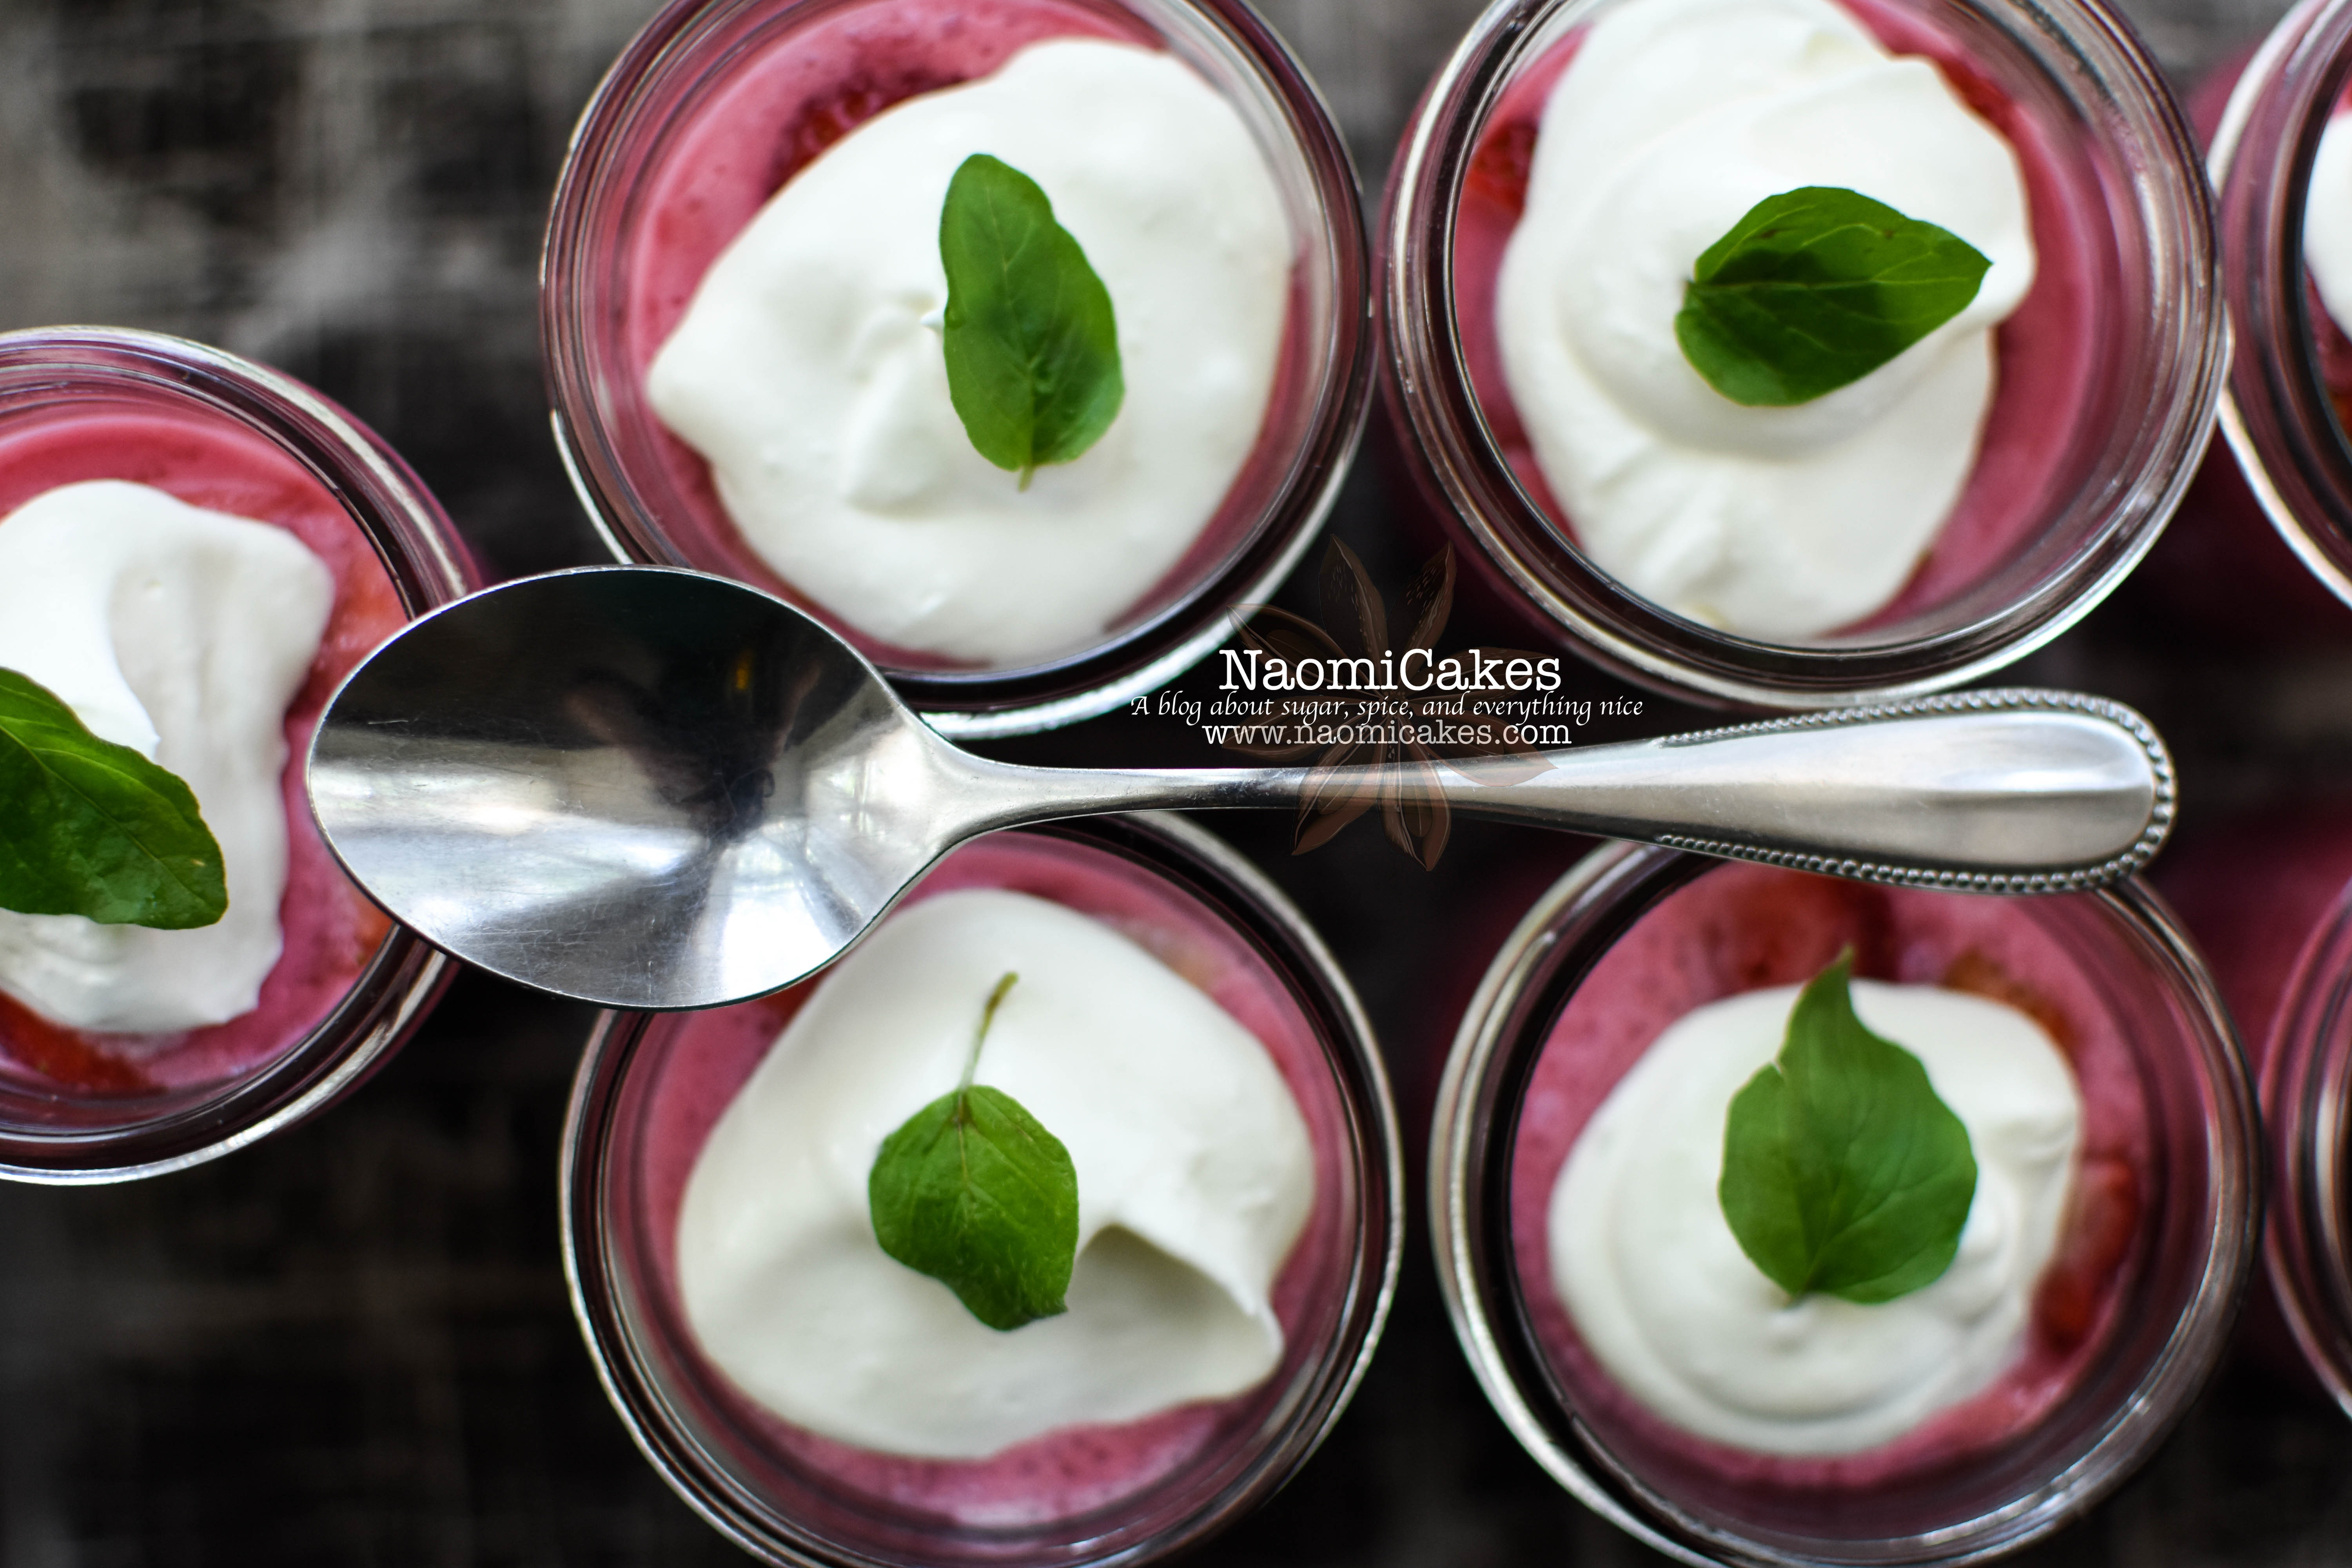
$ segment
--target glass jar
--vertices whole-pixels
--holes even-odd
[[[755,1405],[704,1355],[686,1321],[675,1279],[674,1240],[686,1180],[714,1122],[816,982],[748,1005],[700,1014],[604,1014],[577,1075],[563,1144],[563,1241],[575,1311],[611,1400],[644,1452],[677,1492],[738,1546],[777,1564],[1073,1564],[1153,1560],[1194,1543],[1257,1506],[1304,1463],[1344,1407],[1374,1349],[1395,1281],[1402,1242],[1401,1148],[1381,1059],[1349,984],[1309,927],[1264,877],[1215,838],[1177,817],[1144,813],[992,836],[955,851],[909,898],[966,887],[1008,887],[1077,909],[1139,941],[1255,1034],[1283,1074],[1307,1127],[1318,1177],[1314,1208],[1272,1292],[1286,1336],[1280,1367],[1258,1386],[1220,1402],[1185,1405],[1129,1424],[1053,1432],[986,1460],[907,1459],[830,1442]]]
[[[1284,345],[1257,444],[1218,511],[1181,560],[1093,645],[1024,668],[963,668],[866,637],[797,592],[753,552],[719,502],[702,458],[660,426],[645,395],[643,372],[685,301],[655,296],[649,258],[665,246],[699,270],[784,179],[834,138],[898,100],[993,70],[925,35],[925,57],[838,90],[781,131],[775,157],[719,195],[676,189],[698,123],[717,108],[758,124],[761,63],[856,28],[929,27],[927,0],[677,0],[647,25],[619,58],[583,117],[558,185],[542,259],[542,330],[557,440],[580,495],[616,558],[719,571],[791,598],[856,643],[939,730],[961,737],[1044,731],[1109,710],[1195,664],[1229,636],[1228,608],[1265,599],[1303,554],[1333,502],[1361,431],[1370,384],[1366,248],[1353,164],[1311,81],[1280,41],[1241,0],[994,0],[979,9],[1017,41],[1067,35],[1100,36],[1168,50],[1198,72],[1238,110],[1275,176],[1296,247]]]
[[[2237,80],[2211,149],[2224,301],[2236,349],[2221,411],[2221,428],[2263,511],[2303,563],[2337,597],[2352,603],[2352,458],[2335,397],[2352,396],[2352,348],[2315,294],[2304,257],[2305,214],[2319,141],[2352,79],[2352,3],[2301,4],[2278,24]]]
[[[1481,16],[1431,86],[1399,149],[1381,223],[1383,390],[1406,457],[1424,494],[1493,578],[1606,668],[1675,696],[1770,708],[1820,708],[1940,689],[1998,669],[2056,637],[2103,598],[2150,547],[2185,488],[2209,433],[2225,358],[2208,200],[2194,145],[2157,67],[2124,23],[2084,0],[1859,0],[1849,8],[1892,50],[1931,57],[1963,99],[2001,128],[2025,169],[2040,263],[2033,290],[1997,332],[2000,371],[1971,479],[1924,559],[1894,601],[1858,624],[1811,639],[1779,640],[1723,631],[1664,608],[1601,569],[1536,494],[1542,481],[1507,392],[1494,342],[1491,291],[1515,211],[1544,95],[1601,0],[1499,0]]]
[[[1877,888],[1619,845],[1596,851],[1540,900],[1495,959],[1462,1022],[1439,1094],[1431,1161],[1433,1223],[1441,1281],[1459,1337],[1490,1400],[1528,1453],[1578,1499],[1643,1542],[1686,1560],[1747,1563],[1959,1563],[2016,1550],[2080,1514],[2149,1455],[2198,1392],[2225,1343],[2252,1259],[2260,1215],[2254,1108],[2236,1040],[2210,978],[2159,903],[2136,882],[2098,892],[2011,900]],[[1766,1454],[1698,1438],[1643,1406],[1587,1350],[1549,1277],[1544,1217],[1555,1182],[1588,1116],[1668,1023],[1726,995],[1810,979],[1849,945],[1860,975],[1989,994],[2034,1016],[2066,1054],[2083,1097],[2082,1145],[2057,1250],[2036,1283],[2025,1348],[1992,1384],[1877,1447],[1819,1458]]]
[[[199,505],[277,523],[297,533],[337,574],[336,610],[307,681],[288,711],[286,947],[252,1014],[178,1037],[94,1037],[58,1027],[0,997],[0,1176],[52,1184],[112,1181],[182,1169],[243,1146],[323,1110],[378,1068],[419,1023],[454,972],[454,963],[383,917],[343,876],[314,828],[301,783],[310,734],[341,677],[400,624],[479,585],[465,545],[424,486],[381,440],[316,392],[276,372],[192,342],[139,331],[66,327],[0,335],[0,516],[55,485],[94,478],[143,480]]]

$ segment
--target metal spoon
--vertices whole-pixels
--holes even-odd
[[[322,716],[309,761],[310,798],[328,841],[358,882],[394,917],[463,960],[534,987],[612,1006],[685,1009],[745,999],[793,983],[840,955],[945,851],[976,834],[1060,817],[1144,808],[1296,805],[1306,769],[1063,770],[1009,765],[961,752],[913,716],[861,656],[798,610],[744,584],[690,572],[612,566],[511,582],[446,606],[404,629],[352,674]],[[1969,693],[1549,754],[1550,771],[1512,784],[1421,773],[1410,787],[1442,790],[1454,810],[1890,882],[2008,892],[2084,889],[2129,873],[2160,844],[2174,811],[2173,773],[2160,740],[2127,708],[2069,693]]]

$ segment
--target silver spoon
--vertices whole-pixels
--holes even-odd
[[[842,953],[945,851],[977,834],[1054,818],[1152,807],[1295,805],[1307,769],[1060,770],[1000,763],[958,750],[909,712],[866,662],[829,631],[774,597],[726,579],[667,569],[608,567],[554,574],[491,588],[425,616],[383,645],[345,681],[320,721],[309,762],[310,799],[326,838],[353,877],[390,914],[457,957],[527,985],[608,1005],[659,1009],[711,1006],[761,994],[804,977]],[[1420,775],[1457,811],[1890,882],[2012,892],[2084,889],[2128,874],[2155,852],[2173,816],[2173,774],[2161,742],[2140,717],[2117,704],[2062,692],[1969,693],[1548,754],[1550,770],[1518,784]]]

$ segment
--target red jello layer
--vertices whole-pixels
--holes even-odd
[[[1932,59],[1956,94],[2009,142],[2024,174],[2037,260],[2036,281],[2021,305],[1995,331],[1997,385],[1970,479],[1921,563],[1893,602],[1840,635],[1887,627],[1960,596],[2021,553],[2062,495],[2075,433],[2072,421],[2052,414],[2087,406],[2098,366],[2100,247],[2108,242],[2105,205],[2097,192],[2083,189],[2061,153],[2063,133],[2005,93],[1978,67],[1959,39],[1895,5],[1843,2],[1889,51]],[[1503,93],[1475,152],[1457,215],[1454,254],[1456,316],[1472,385],[1499,447],[1523,487],[1572,540],[1574,523],[1547,486],[1503,374],[1494,320],[1496,287],[1505,250],[1519,220],[1544,106],[1581,42],[1580,32],[1559,42],[1520,74]]]
[[[1156,47],[1160,40],[1143,23],[1062,0],[867,0],[780,33],[687,107],[688,121],[658,148],[646,177],[621,308],[620,349],[632,383],[615,395],[650,437],[646,447],[662,482],[687,514],[661,516],[661,527],[699,564],[809,605],[750,547],[727,514],[701,456],[661,425],[642,395],[646,370],[683,317],[703,277],[721,252],[794,174],[857,126],[906,99],[989,76],[1029,45],[1056,37],[1099,38]],[[1179,562],[1122,619],[1117,631],[1153,616],[1245,544],[1291,457],[1282,421],[1306,397],[1310,380],[1304,280],[1295,276],[1284,341],[1259,441],[1215,515]],[[950,661],[861,636],[834,621],[877,663],[906,669],[950,669]]]
[[[1551,1029],[1529,1083],[1512,1155],[1511,1223],[1521,1290],[1538,1339],[1588,1419],[1621,1451],[1711,1487],[1772,1495],[1865,1491],[1947,1471],[2032,1427],[2078,1384],[2120,1309],[2121,1284],[2155,1181],[2147,1110],[2129,1046],[2080,963],[2017,905],[1991,899],[1890,889],[1735,864],[1715,869],[1668,897],[1615,943],[1583,981]],[[1552,1283],[1547,1219],[1556,1179],[1588,1120],[1665,1027],[1701,1005],[1736,994],[1809,981],[1850,945],[1859,977],[1974,992],[2021,1008],[2046,1028],[2072,1065],[2084,1104],[2080,1161],[2060,1248],[2036,1288],[2028,1341],[2019,1359],[1992,1386],[1881,1447],[1835,1458],[1795,1458],[1748,1451],[1703,1439],[1665,1423],[1615,1384],[1585,1346]]]
[[[316,553],[335,574],[336,598],[326,636],[284,722],[289,758],[282,779],[289,858],[279,916],[285,944],[252,1012],[221,1025],[170,1035],[109,1035],[59,1027],[0,995],[0,1075],[35,1085],[62,1086],[77,1092],[130,1095],[218,1082],[256,1070],[303,1038],[335,1008],[391,929],[389,921],[349,883],[317,833],[303,791],[301,763],[324,704],[350,668],[406,620],[389,574],[342,507],[307,469],[267,440],[224,420],[115,410],[95,404],[22,419],[0,430],[0,520],[47,490],[72,482],[110,478],[151,485],[192,504],[285,528]]]
[[[684,1189],[710,1130],[813,988],[813,983],[754,1003],[656,1022],[668,1034],[645,1090],[634,1181],[644,1271],[689,1376],[750,1444],[806,1484],[955,1524],[1012,1526],[1062,1519],[1112,1506],[1228,1445],[1257,1436],[1270,1399],[1315,1357],[1333,1328],[1354,1247],[1346,1118],[1315,1026],[1265,955],[1188,893],[1106,850],[1039,835],[1001,834],[959,849],[908,897],[909,905],[959,888],[1002,887],[1060,903],[1118,930],[1202,990],[1258,1038],[1281,1071],[1307,1123],[1315,1153],[1317,1194],[1311,1215],[1276,1279],[1272,1300],[1286,1337],[1283,1365],[1259,1388],[1226,1400],[1186,1405],[1129,1424],[1066,1427],[973,1463],[910,1458],[845,1446],[806,1431],[759,1407],[695,1352],[677,1295],[674,1241]]]

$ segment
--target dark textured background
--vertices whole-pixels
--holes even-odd
[[[331,1118],[194,1173],[126,1187],[70,1192],[0,1186],[0,1563],[10,1568],[145,1568],[150,1565],[688,1563],[740,1561],[642,1465],[601,1396],[566,1309],[556,1253],[555,1141],[584,1013],[469,976],[396,1063]],[[552,457],[538,365],[532,279],[542,213],[572,118],[651,0],[0,0],[0,327],[97,321],[177,331],[284,366],[356,410],[409,457],[499,574],[588,559],[591,544]],[[1654,1560],[1567,1500],[1524,1458],[1484,1405],[1443,1322],[1417,1212],[1402,1292],[1380,1360],[1326,1449],[1280,1499],[1201,1554],[1202,1563],[1610,1564]],[[2147,1474],[2027,1562],[2158,1565],[2352,1563],[2352,1425],[2305,1388],[2239,1354]],[[1423,874],[1363,823],[1315,857],[1289,859],[1284,822],[1228,816],[1216,824],[1269,867],[1326,931],[1361,987],[1390,1050],[1415,1145],[1453,1014],[1506,927],[1577,847],[1545,835],[1464,825],[1438,870]],[[2180,751],[2191,822],[2299,785],[2352,779],[2352,659],[2341,648],[2271,653],[2184,637],[2140,584],[2022,672],[2126,698],[2154,715]],[[1474,9],[1467,0],[1289,0],[1268,10],[1317,71],[1373,184],[1415,94]],[[2276,16],[2274,0],[2144,0],[2129,9],[2183,84],[2257,36]],[[1385,584],[1401,584],[1417,556],[1373,451],[1351,482],[1337,524]],[[1203,761],[1183,734],[1118,716],[1004,752],[1042,760]],[[1529,639],[1473,602],[1450,641]],[[1685,719],[1653,700],[1635,734]]]

